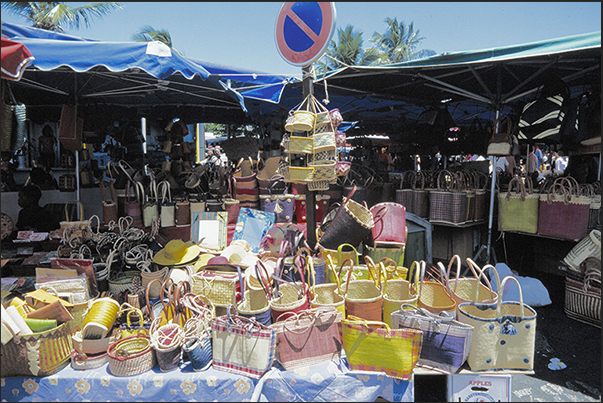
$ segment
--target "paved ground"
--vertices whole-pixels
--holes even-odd
[[[568,318],[563,311],[565,290],[564,277],[544,272],[532,272],[519,275],[535,277],[541,280],[546,287],[553,303],[544,307],[535,308],[537,312],[537,331],[534,375],[512,375],[512,402],[568,402],[601,401],[601,329]],[[415,380],[415,402],[431,402],[446,401],[446,376],[417,376]],[[548,368],[552,358],[557,358],[567,365],[565,369],[555,371]]]

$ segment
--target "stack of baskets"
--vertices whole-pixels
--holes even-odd
[[[280,166],[279,171],[285,178],[286,182],[306,184],[311,191],[328,190],[330,184],[335,183],[337,178],[337,146],[333,118],[339,124],[339,120],[326,109],[311,93],[304,100],[296,109],[291,111],[285,127],[288,133],[283,137],[282,144],[289,156],[288,163]],[[302,167],[291,164],[297,155],[306,158]]]

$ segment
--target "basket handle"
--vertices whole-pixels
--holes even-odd
[[[69,216],[68,209],[68,205],[73,202],[74,202],[78,205],[79,209],[79,216],[78,221],[83,221],[84,219],[84,207],[82,203],[78,200],[74,199],[67,201],[64,208],[65,213],[66,221],[70,221]]]
[[[385,328],[387,330],[388,334],[385,335],[385,338],[391,338],[391,333],[390,335],[391,329],[387,323],[378,321],[369,321],[353,315],[348,315],[347,319],[343,319],[341,321],[349,324],[362,325],[365,333],[369,331],[370,326],[374,326],[381,327]]]
[[[347,246],[351,248],[354,251],[355,255],[355,264],[357,265],[359,264],[358,253],[355,247],[352,245],[348,243],[342,243],[344,244],[340,244],[337,249],[337,260],[338,262],[342,261],[342,253],[343,247]]]
[[[502,296],[506,282],[510,280],[514,281],[519,289],[520,308],[520,312],[519,316],[524,317],[524,309],[523,296],[521,286],[518,280],[513,276],[509,276],[504,277],[501,283],[501,287],[500,291],[501,297],[498,298],[497,303],[496,317],[500,319],[502,312]]]

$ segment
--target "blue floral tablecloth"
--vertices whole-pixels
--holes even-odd
[[[188,362],[175,371],[163,373],[157,365],[153,370],[131,377],[115,377],[109,372],[108,364],[93,370],[74,370],[69,366],[49,377],[17,377],[1,378],[1,401],[6,402],[55,401],[72,402],[91,401],[260,401],[373,401],[380,396],[391,401],[414,401],[414,382],[397,380],[380,373],[361,371],[349,371],[345,357],[328,363],[286,371],[277,363],[259,380],[233,374],[211,368],[202,372],[194,372]]]

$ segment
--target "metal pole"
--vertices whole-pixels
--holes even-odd
[[[306,216],[307,220],[306,224],[308,245],[312,248],[314,248],[317,242],[316,235],[316,202],[315,193],[309,190],[307,186],[305,186],[306,206]],[[303,80],[302,82],[303,98],[313,93],[313,80],[311,75],[312,65],[302,67],[302,74]]]
[[[493,219],[494,208],[495,196],[496,174],[496,161],[497,157],[493,155],[492,160],[492,178],[491,191],[489,211],[488,232],[488,237],[486,255],[486,264],[490,262],[490,253],[492,233]],[[495,115],[495,123],[499,116],[499,111],[497,108]],[[495,133],[498,128],[494,127]]]

